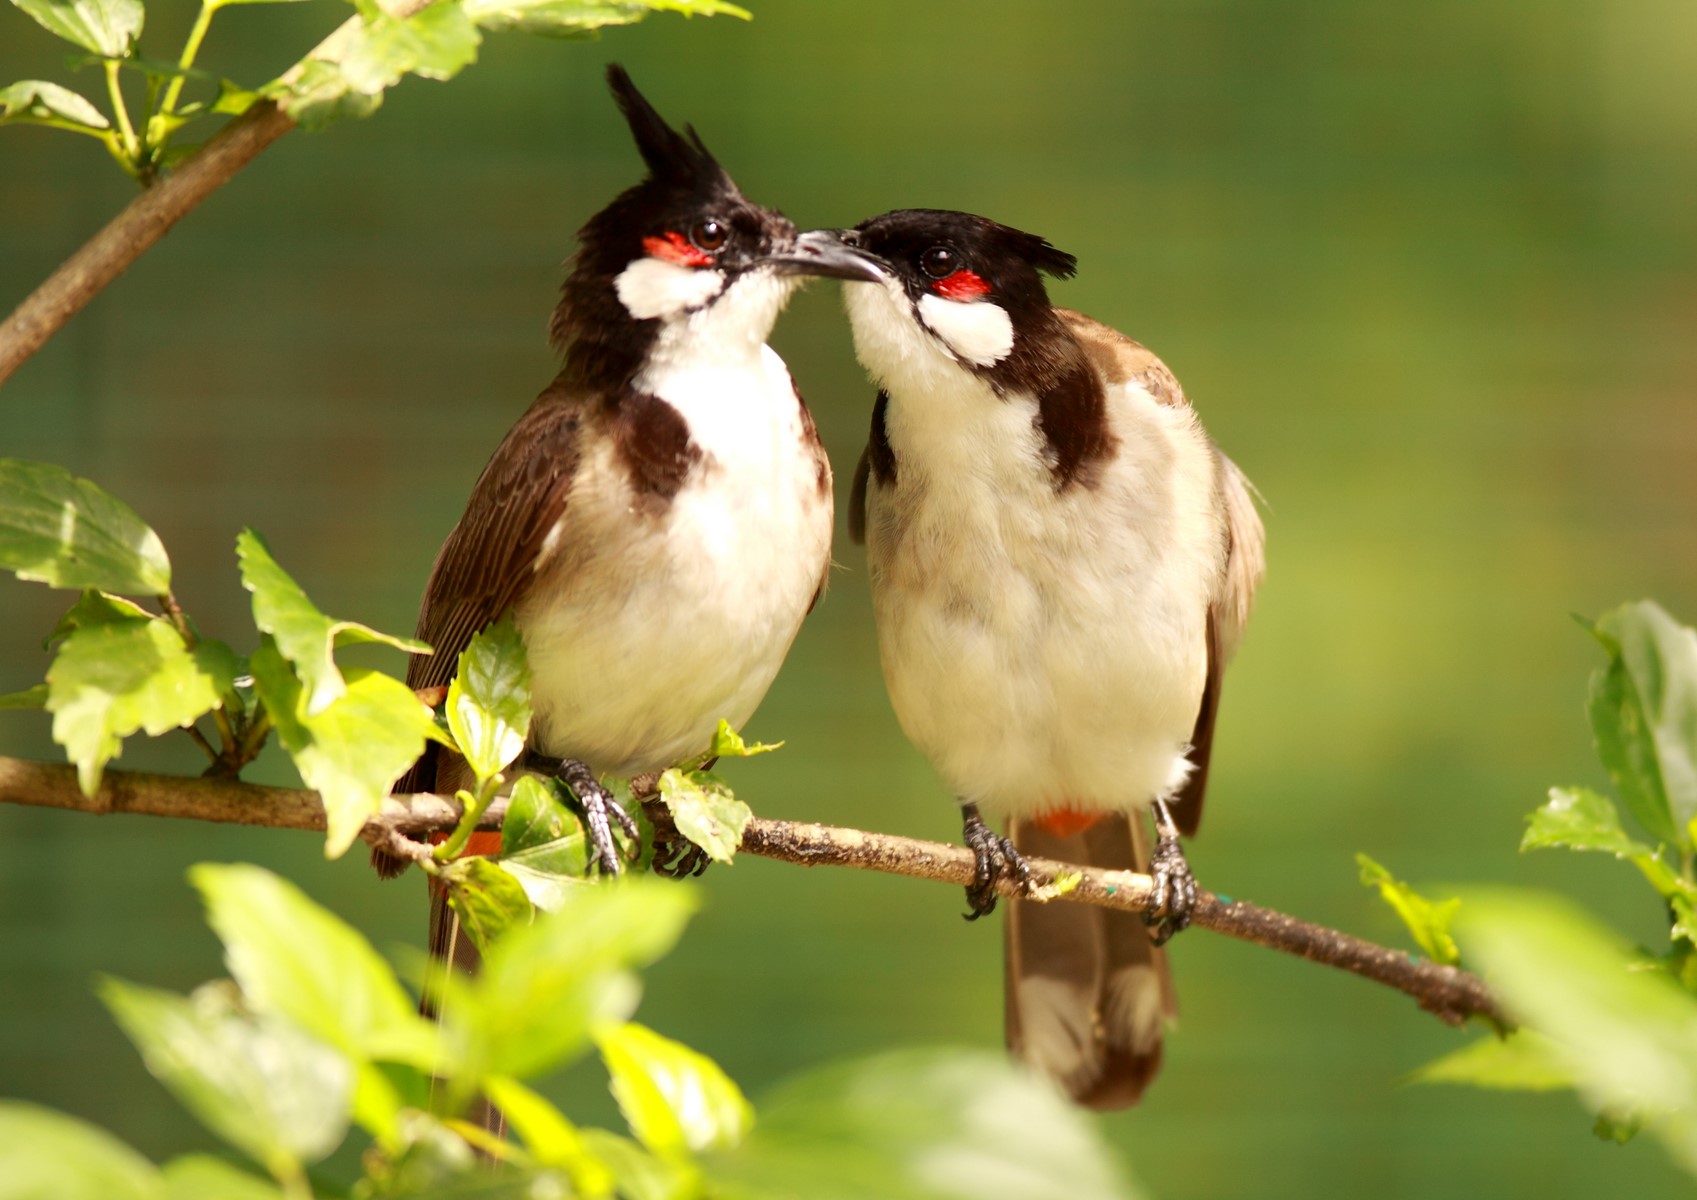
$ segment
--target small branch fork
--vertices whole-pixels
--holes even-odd
[[[0,802],[99,814],[126,813],[300,830],[324,830],[326,817],[316,791],[258,786],[231,779],[168,776],[108,770],[96,798],[83,797],[70,766],[0,757]],[[1479,1015],[1505,1026],[1512,1023],[1478,976],[1247,903],[1226,900],[1203,890],[1193,913],[1193,925],[1359,975],[1408,994],[1423,1008],[1453,1025]],[[973,854],[968,848],[838,827],[756,818],[745,829],[742,852],[805,866],[842,866],[966,886],[974,875]],[[361,835],[370,844],[411,861],[430,857],[431,848],[408,836],[453,828],[461,815],[457,802],[429,794],[391,797]],[[1052,893],[1057,876],[1076,881],[1053,900],[1142,913],[1147,906],[1152,885],[1149,875],[1081,867],[1029,857],[1034,885]],[[479,828],[499,828],[504,817],[505,799],[495,801],[479,821]],[[660,836],[673,835],[661,813]],[[1010,882],[1001,894],[1016,895]]]

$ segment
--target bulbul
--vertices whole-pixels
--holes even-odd
[[[1157,886],[1154,936],[1139,917],[1081,906],[1014,901],[1007,922],[1006,1022],[1010,1047],[1085,1104],[1106,1108],[1133,1104],[1158,1069],[1163,1025],[1176,1009],[1161,942],[1186,923],[1196,891],[1177,840],[1198,828],[1223,666],[1239,640],[1263,566],[1263,532],[1245,476],[1212,444],[1170,370],[1143,345],[1079,313],[1050,305],[1042,277],[1071,278],[1076,261],[1041,238],[965,212],[910,210],[886,213],[841,236],[880,267],[881,278],[844,285],[857,355],[880,389],[852,494],[851,531],[866,544],[883,674],[900,724],[962,802],[966,839],[979,859],[969,917],[993,909],[997,873],[1026,874],[1020,852],[1102,867],[1152,870]],[[1157,837],[1151,848],[1142,813],[1153,807]],[[984,823],[1011,822],[1011,843]]]
[[[748,201],[690,127],[681,134],[668,126],[616,65],[607,78],[647,167],[647,176],[586,222],[550,329],[565,366],[496,448],[432,568],[416,631],[436,652],[412,661],[407,682],[420,689],[446,684],[471,636],[509,613],[524,639],[532,673],[531,755],[561,775],[584,804],[595,860],[605,873],[620,870],[609,819],[625,821],[597,779],[656,771],[705,751],[720,718],[738,727],[754,713],[826,579],[832,528],[832,475],[815,426],[785,365],[765,342],[782,307],[805,275],[869,278],[868,267],[827,235],[801,235],[783,214]],[[466,782],[464,763],[433,748],[399,787],[450,793]],[[476,962],[439,895],[432,914],[432,949],[441,957]]]

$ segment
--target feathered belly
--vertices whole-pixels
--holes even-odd
[[[1145,560],[1131,540],[1096,545],[1088,555],[1068,546],[1066,529],[1014,531],[1001,522],[991,532],[962,533],[959,521],[929,525],[921,518],[898,532],[874,520],[869,545],[881,658],[892,702],[905,731],[958,797],[979,803],[989,815],[1019,815],[1055,808],[1129,810],[1175,790],[1189,771],[1184,758],[1206,677],[1206,595],[1193,581]]]
[[[721,487],[685,488],[656,530],[578,565],[580,574],[519,614],[533,671],[533,744],[550,755],[581,759],[597,771],[623,776],[667,767],[704,751],[720,718],[738,727],[752,715],[772,682],[819,585],[829,553],[830,499],[797,502],[794,495],[773,495],[768,482],[765,493]]]

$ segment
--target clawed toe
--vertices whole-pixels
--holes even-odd
[[[612,825],[615,821],[636,847],[636,856],[640,855],[639,831],[633,819],[601,784],[586,765],[576,760],[563,760],[557,776],[578,800],[584,811],[586,833],[591,847],[587,868],[609,875],[619,875],[623,869],[623,861],[612,833]]]
[[[976,805],[966,803],[963,807],[963,839],[975,856],[974,881],[965,889],[969,911],[963,916],[968,920],[975,920],[994,911],[998,897],[998,883],[1004,879],[1015,880],[1021,891],[1029,893],[1032,886],[1030,870],[1023,858],[1009,839],[997,834],[983,822]]]
[[[1149,906],[1142,918],[1151,930],[1151,939],[1158,947],[1189,926],[1197,902],[1198,888],[1179,841],[1178,835],[1164,804],[1156,803],[1157,842],[1152,852],[1149,867],[1152,884]]]

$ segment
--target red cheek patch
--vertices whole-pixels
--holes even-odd
[[[960,269],[935,283],[932,290],[947,299],[958,301],[972,300],[987,294],[991,291],[990,285],[981,277],[970,270]]]
[[[694,267],[710,266],[713,262],[712,257],[695,246],[683,235],[674,231],[669,231],[662,237],[648,237],[643,239],[644,250],[651,257],[679,265]]]

